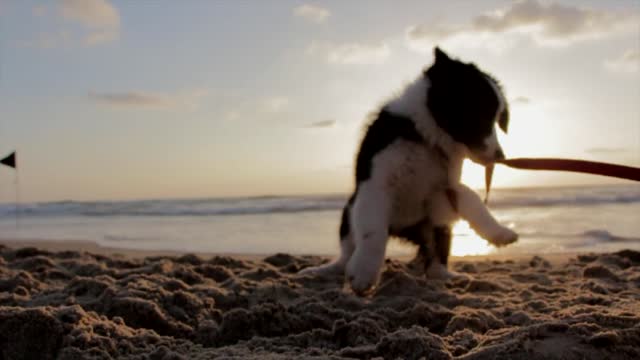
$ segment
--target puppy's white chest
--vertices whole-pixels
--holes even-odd
[[[375,165],[379,171],[377,175],[382,178],[385,190],[389,197],[391,209],[390,220],[392,227],[399,226],[408,226],[420,221],[429,214],[431,200],[435,194],[443,189],[448,182],[447,170],[442,158],[439,154],[422,145],[404,141],[399,141],[375,158]]]

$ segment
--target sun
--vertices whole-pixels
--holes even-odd
[[[566,139],[562,137],[562,131],[551,131],[547,129],[556,129],[559,125],[552,114],[554,109],[548,109],[552,104],[517,104],[511,108],[511,120],[509,133],[505,135],[502,131],[497,130],[499,141],[507,158],[528,157],[553,157],[566,152]],[[540,185],[540,178],[532,177],[530,173],[512,169],[502,165],[497,165],[494,172],[492,188]],[[468,160],[464,160],[461,182],[474,189],[484,189],[485,185],[484,178],[484,167]],[[573,143],[578,140],[572,140]]]
[[[484,167],[474,163],[469,160],[464,160],[462,173],[461,178],[461,182],[474,189],[484,189]]]

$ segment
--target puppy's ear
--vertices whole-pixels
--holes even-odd
[[[438,47],[435,47],[434,51],[435,61],[436,64],[442,63],[446,63],[451,61],[451,60],[447,54]]]
[[[508,132],[509,118],[509,113],[508,109],[505,108],[498,121],[499,126],[505,134]]]

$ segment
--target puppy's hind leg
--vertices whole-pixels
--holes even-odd
[[[444,280],[462,276],[459,274],[447,269],[448,260],[450,253],[452,239],[451,224],[458,220],[458,216],[453,205],[444,191],[434,196],[432,207],[431,219],[435,225],[423,229],[423,233],[427,246],[429,254],[425,263],[425,273],[428,278]]]
[[[343,274],[347,263],[351,257],[355,249],[355,245],[353,240],[352,229],[350,218],[351,206],[353,202],[353,195],[343,209],[340,228],[339,232],[340,236],[340,248],[341,252],[339,257],[331,262],[320,266],[306,268],[300,271],[301,274]]]
[[[425,243],[423,256],[424,262],[424,272],[427,278],[432,279],[440,279],[444,280],[455,277],[457,274],[448,270],[447,266],[451,242],[451,235],[450,228],[444,224],[440,226],[433,226],[425,227],[423,234]]]
[[[361,186],[353,206],[352,215],[353,237],[356,248],[351,258],[347,264],[346,275],[353,291],[361,296],[377,284],[384,259],[389,232],[389,200],[385,191],[377,188],[374,184],[370,183]]]

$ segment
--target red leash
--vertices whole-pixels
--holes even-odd
[[[503,164],[513,168],[521,169],[536,170],[565,171],[607,176],[637,181],[640,181],[640,168],[614,164],[591,161],[568,159],[544,158],[516,158],[497,161],[497,163]],[[488,165],[485,169],[485,180],[486,192],[485,203],[487,202],[491,184],[494,165]]]

